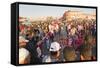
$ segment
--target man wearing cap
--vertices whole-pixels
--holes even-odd
[[[60,50],[61,48],[59,43],[57,42],[52,42],[49,50],[50,51],[50,55],[48,55],[44,56],[42,62],[60,62],[61,61],[60,58]]]

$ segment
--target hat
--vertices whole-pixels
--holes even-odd
[[[61,48],[59,43],[57,42],[53,42],[52,44],[51,42],[50,50],[48,51],[59,51]]]
[[[23,36],[19,36],[19,42],[29,42],[29,40],[26,40]]]

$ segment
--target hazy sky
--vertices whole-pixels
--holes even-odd
[[[62,7],[56,6],[58,7],[54,6],[47,6],[33,5],[28,5],[20,4],[19,7],[19,16],[31,17],[36,18],[34,17],[48,16],[61,17],[65,11],[69,10],[80,11],[84,12],[85,13],[93,13],[97,10],[90,8],[83,8],[69,7]]]

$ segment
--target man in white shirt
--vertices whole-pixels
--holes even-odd
[[[19,48],[19,64],[26,64],[30,63],[30,54],[28,50],[24,48]]]
[[[59,56],[60,58],[60,51],[61,47],[59,43],[57,42],[52,42],[49,50],[50,51],[50,55],[43,56],[45,57],[43,58],[42,62],[48,62],[46,63],[53,62],[59,62],[60,61]]]

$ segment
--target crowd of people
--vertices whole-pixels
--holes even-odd
[[[57,19],[56,19],[49,22],[42,22],[42,21],[35,23],[34,21],[31,25],[27,25],[20,23],[19,24],[19,64],[30,64],[47,63],[59,62],[76,61],[92,60],[96,60],[96,32],[97,34],[96,27],[96,20],[90,19],[92,20],[85,19],[87,20],[82,19],[78,19],[69,21],[64,21]]]

